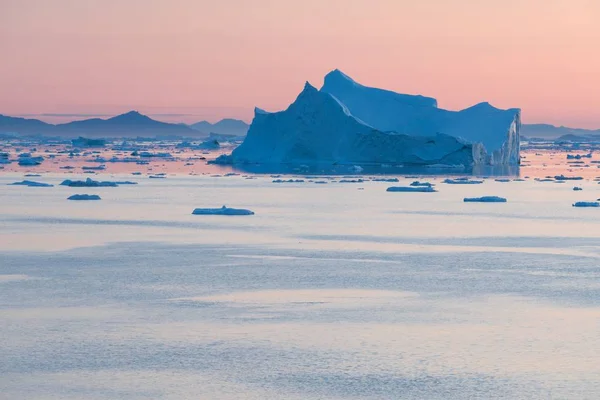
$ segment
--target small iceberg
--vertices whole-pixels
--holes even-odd
[[[583,180],[583,177],[576,176],[570,177],[568,177],[564,175],[558,175],[553,178],[558,181],[559,180],[565,181],[566,180]]]
[[[448,184],[481,184],[484,182],[481,180],[470,180],[467,178],[458,178],[456,179],[446,179],[442,182]]]
[[[84,181],[79,180],[77,181],[73,181],[68,179],[63,181],[60,185],[64,186],[75,187],[116,187],[118,186],[116,182],[106,181],[96,181],[88,178]]]
[[[503,203],[507,202],[507,199],[502,197],[496,196],[485,196],[481,197],[469,198],[464,198],[463,202],[476,202]]]
[[[386,182],[395,183],[399,182],[399,179],[397,178],[375,178],[371,180],[374,182]]]
[[[100,196],[99,195],[79,194],[75,194],[67,198],[67,200],[101,200]]]
[[[339,183],[364,183],[364,180],[362,179],[342,179],[337,182]]]
[[[224,205],[220,208],[197,208],[193,210],[192,215],[225,215],[229,216],[244,215],[254,215],[253,211],[245,209],[241,209],[229,208]]]
[[[53,187],[54,185],[46,183],[39,182],[27,180],[24,180],[20,182],[15,182],[8,185],[18,185],[32,187]]]
[[[404,187],[396,186],[391,186],[393,187],[388,187],[386,191],[389,192],[419,192],[423,193],[438,192],[433,187],[429,186],[415,186]]]
[[[410,185],[410,186],[415,187],[431,187],[434,185],[428,182],[413,181]]]
[[[20,157],[18,161],[18,165],[21,166],[36,166],[40,165],[43,161],[43,157],[39,156],[40,157]]]
[[[600,207],[600,202],[577,202],[572,205],[574,207]]]
[[[287,180],[277,179],[275,180],[273,180],[272,183],[301,183],[305,182],[304,180],[300,179],[291,179]]]

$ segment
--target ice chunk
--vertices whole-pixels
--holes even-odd
[[[374,182],[389,182],[393,183],[395,182],[399,182],[399,179],[397,178],[375,178],[371,180]]]
[[[339,183],[364,183],[364,180],[362,179],[343,179],[339,180]]]
[[[583,177],[576,176],[572,177],[570,177],[563,175],[558,175],[553,178],[556,180],[563,180],[561,181],[570,180],[583,180]]]
[[[15,182],[9,185],[19,185],[31,187],[53,187],[54,185],[46,183],[38,182],[28,180],[24,180],[20,182]]]
[[[225,215],[229,216],[240,215],[254,215],[254,212],[246,209],[241,209],[229,208],[224,205],[220,208],[197,208],[193,210],[192,215]]]
[[[69,200],[101,200],[100,196],[99,195],[79,194],[75,194],[67,198]]]
[[[280,179],[276,179],[271,182],[273,183],[301,183],[305,182],[304,180],[300,179],[292,179],[284,180]]]
[[[116,187],[119,185],[115,182],[107,181],[96,181],[88,178],[84,181],[79,180],[73,181],[68,179],[63,181],[60,185],[64,186],[75,187]]]
[[[507,202],[507,199],[505,198],[500,197],[496,196],[484,196],[482,197],[468,198],[464,198],[463,202],[503,202],[501,203]]]
[[[36,157],[23,157],[19,156],[18,165],[23,166],[35,166],[40,165],[43,161],[44,160],[42,156]]]
[[[600,207],[600,202],[577,202],[573,204],[573,207]]]
[[[413,181],[410,185],[410,186],[417,187],[431,187],[434,185],[428,182]]]
[[[481,180],[470,180],[466,178],[448,179],[450,178],[443,180],[443,183],[450,184],[480,184],[484,182]]]
[[[386,191],[389,192],[423,192],[427,193],[432,192],[438,192],[433,187],[429,186],[410,186],[406,187],[395,186],[391,187],[388,187]]]

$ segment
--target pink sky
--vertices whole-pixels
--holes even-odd
[[[114,114],[134,109],[172,121],[216,120],[226,116],[251,120],[254,105],[271,111],[285,108],[297,95],[306,80],[319,87],[326,72],[337,67],[361,83],[407,93],[421,94],[437,98],[441,108],[460,109],[485,100],[500,108],[521,107],[524,121],[600,129],[600,0],[88,0],[0,0],[0,114]],[[43,117],[48,121],[70,120],[74,117]]]

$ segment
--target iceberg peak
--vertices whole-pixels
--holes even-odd
[[[255,106],[254,111],[255,115],[259,114],[263,115],[265,114],[269,114],[269,112],[263,109],[256,107]]]
[[[303,92],[317,92],[318,90],[317,88],[312,85],[307,81],[306,80],[304,87]]]

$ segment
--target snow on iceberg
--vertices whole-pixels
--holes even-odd
[[[419,192],[423,193],[438,192],[433,187],[429,186],[412,186],[404,187],[394,186],[392,187],[388,187],[386,191],[389,192]]]
[[[468,198],[464,198],[463,202],[480,202],[493,203],[500,202],[504,203],[508,201],[506,200],[508,199],[496,196],[481,196],[483,197]]]
[[[520,158],[520,109],[499,110],[485,101],[461,111],[450,111],[438,108],[436,100],[429,97],[401,94],[386,90],[361,85],[337,69],[326,75],[322,91],[330,94],[340,101],[355,118],[376,129],[418,136],[432,136],[439,133],[461,138],[468,143],[473,144],[473,163],[478,164],[501,165],[499,164],[518,165]]]
[[[254,215],[254,212],[246,209],[241,209],[229,208],[224,205],[220,208],[197,208],[193,210],[192,215],[225,215],[229,216],[238,215]]]
[[[54,185],[46,183],[39,182],[27,180],[24,180],[20,182],[15,182],[8,185],[19,185],[31,187],[53,187]]]
[[[69,200],[101,200],[100,196],[99,195],[79,194],[75,194],[67,198]]]

